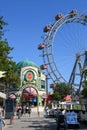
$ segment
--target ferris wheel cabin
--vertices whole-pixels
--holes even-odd
[[[57,14],[55,17],[56,22],[57,21],[63,17],[63,15],[61,14]]]
[[[85,17],[85,21],[87,21],[87,14]]]
[[[76,10],[72,10],[70,13],[71,18],[72,17],[76,15],[77,13],[77,11]]]
[[[51,26],[48,25],[44,27],[43,32],[47,32],[50,31],[51,27]]]
[[[42,43],[38,45],[38,49],[41,50],[45,48],[45,44],[43,43]]]
[[[39,67],[43,70],[48,68],[49,67],[45,64],[44,64]]]
[[[53,89],[55,88],[55,84],[50,84],[50,88],[54,88]]]

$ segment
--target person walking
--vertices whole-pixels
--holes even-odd
[[[31,108],[29,108],[28,110],[29,118],[31,113]]]

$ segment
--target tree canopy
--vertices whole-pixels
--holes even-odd
[[[87,68],[85,68],[83,72],[83,74],[85,78],[84,82],[83,83],[83,89],[81,93],[83,98],[87,98]]]
[[[20,84],[20,78],[17,73],[17,67],[16,62],[11,59],[14,58],[10,56],[10,52],[15,48],[9,46],[7,39],[5,39],[3,38],[4,34],[4,26],[7,25],[8,25],[3,19],[2,15],[0,18],[0,71],[5,71],[6,73],[5,72],[5,77],[0,78],[0,88],[3,88],[3,86],[7,88],[14,87],[18,87]]]
[[[87,98],[87,81],[84,81],[82,93],[81,93],[83,98]]]
[[[65,83],[57,83],[54,89],[53,95],[53,99],[55,100],[59,100],[57,101],[62,100],[63,100],[64,97],[70,94],[71,90],[69,86]]]

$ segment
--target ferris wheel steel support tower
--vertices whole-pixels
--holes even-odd
[[[77,95],[79,95],[82,88],[82,86],[85,79],[86,81],[86,77],[85,77],[83,72],[84,72],[85,69],[87,69],[87,51],[83,51],[85,52],[81,54],[77,54],[76,57],[76,61],[75,61],[73,69],[69,80],[69,84],[73,90],[75,87],[75,86],[78,87],[77,90]],[[77,77],[78,77],[79,81],[77,84],[75,80],[76,78]],[[84,62],[82,62],[82,58],[84,55]],[[78,67],[79,71],[77,73],[77,69]]]

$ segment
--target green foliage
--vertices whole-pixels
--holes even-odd
[[[13,48],[9,47],[7,40],[3,41],[0,41],[0,70],[6,70],[8,68],[10,60],[11,60],[11,57],[9,56],[10,52]]]
[[[9,25],[3,20],[3,16],[0,16],[0,39],[1,41],[3,34],[4,36],[4,29],[3,31],[4,27],[4,26]]]
[[[20,85],[20,78],[17,73],[17,71],[16,73],[17,67],[16,62],[13,61],[11,55],[10,57],[10,53],[13,49],[13,48],[9,46],[7,39],[3,39],[4,31],[4,29],[3,31],[5,25],[7,25],[7,24],[3,19],[3,17],[0,17],[0,71],[6,71],[5,77],[0,78],[0,88],[4,87],[5,86],[6,88],[17,87]]]
[[[83,71],[83,74],[85,79],[83,83],[83,89],[81,93],[83,98],[87,98],[87,69],[86,67]]]
[[[54,90],[53,95],[53,99],[55,100],[59,100],[57,101],[61,100],[62,101],[64,97],[70,94],[71,90],[69,86],[67,84],[63,83],[57,84],[59,83],[57,83]]]
[[[83,89],[81,93],[83,98],[87,98],[87,81],[85,80],[83,84]]]
[[[53,94],[53,98],[54,100],[58,100],[58,101],[62,99],[62,98],[61,94],[57,91],[56,90]]]
[[[83,71],[84,76],[87,76],[87,69],[86,67]]]

